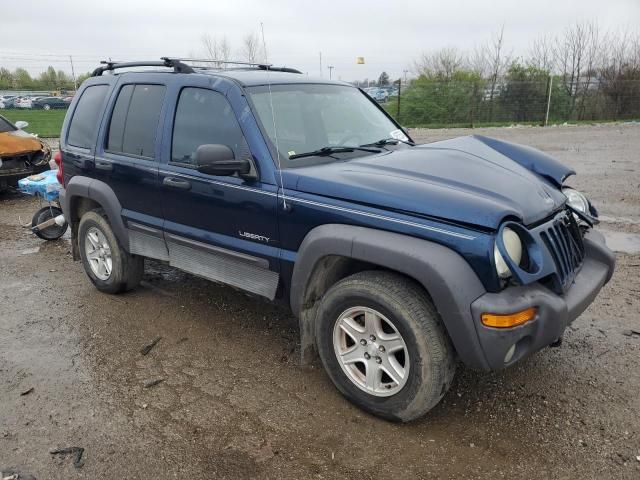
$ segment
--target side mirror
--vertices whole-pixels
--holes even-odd
[[[243,175],[249,174],[251,170],[251,166],[249,161],[245,159],[236,160],[232,150],[228,146],[220,144],[206,144],[198,146],[195,156],[197,170],[202,173],[220,176],[230,176],[236,173]]]
[[[15,124],[16,128],[20,130],[22,130],[26,128],[29,124],[28,122],[24,121],[16,121]]]

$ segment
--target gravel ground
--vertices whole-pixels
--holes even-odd
[[[149,261],[141,288],[117,297],[98,293],[87,280],[80,264],[71,260],[68,239],[45,243],[18,226],[35,212],[38,201],[15,194],[4,195],[0,205],[0,472],[12,467],[41,479],[232,478],[342,478],[363,480],[377,478],[552,478],[563,479],[640,478],[640,337],[628,331],[640,329],[640,255],[634,246],[640,229],[640,125],[609,125],[590,127],[524,128],[473,130],[478,133],[537,146],[577,169],[579,175],[571,182],[592,197],[606,220],[600,227],[628,239],[620,241],[617,272],[592,306],[568,329],[562,347],[545,349],[504,372],[486,374],[459,368],[455,382],[443,401],[424,419],[405,425],[391,424],[362,413],[338,394],[318,365],[302,367],[297,364],[296,323],[288,311],[222,286],[216,285]],[[83,467],[75,469],[72,458],[49,454],[51,448],[84,447]],[[429,141],[470,133],[463,130],[413,131],[416,140]],[[145,357],[140,349],[157,337],[163,337]],[[161,383],[145,389],[145,382],[163,379]]]

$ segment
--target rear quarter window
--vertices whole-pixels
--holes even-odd
[[[71,120],[68,133],[67,143],[73,146],[85,148],[91,148],[95,146],[95,141],[104,102],[109,86],[107,85],[97,85],[87,87],[82,94],[76,107]]]

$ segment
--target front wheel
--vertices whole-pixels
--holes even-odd
[[[453,348],[435,309],[425,292],[418,284],[398,274],[381,271],[369,271],[356,274],[340,281],[327,292],[321,301],[316,318],[316,336],[319,354],[327,373],[340,392],[359,407],[375,415],[394,421],[410,421],[425,414],[437,404],[449,388],[455,372],[455,361]]]
[[[51,106],[47,104],[45,104],[42,108],[44,109],[42,110],[47,110],[47,111],[51,109]]]
[[[144,257],[129,254],[120,245],[104,213],[100,208],[88,212],[83,215],[80,221],[78,232],[79,249],[85,272],[97,289],[106,293],[119,293],[133,288],[138,285],[142,277],[144,269]]]

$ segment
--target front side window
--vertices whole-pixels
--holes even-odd
[[[325,147],[348,146],[356,147],[385,139],[394,138],[407,139],[400,129],[370,100],[356,88],[347,86],[328,84],[288,84],[284,85],[272,85],[270,92],[268,86],[247,87],[248,92],[258,118],[272,145],[276,145],[276,139],[282,167],[291,168],[316,164],[336,160],[330,157],[316,157],[294,158],[298,154],[315,151]],[[367,152],[355,152],[357,156]]]
[[[106,148],[109,152],[120,153],[147,158],[154,158],[156,137],[162,104],[164,99],[166,87],[159,85],[130,84],[122,87],[115,104],[110,123]]]
[[[195,154],[198,147],[205,144],[223,144],[232,149],[236,158],[246,158],[249,154],[248,148],[235,114],[226,98],[218,92],[200,88],[184,88],[181,92],[175,115],[173,133],[171,162],[180,164],[195,165]]]
[[[99,124],[100,116],[105,97],[108,91],[108,85],[94,85],[86,88],[83,93],[74,112],[69,128],[67,142],[73,146],[85,148],[92,148],[95,144],[95,140]]]

